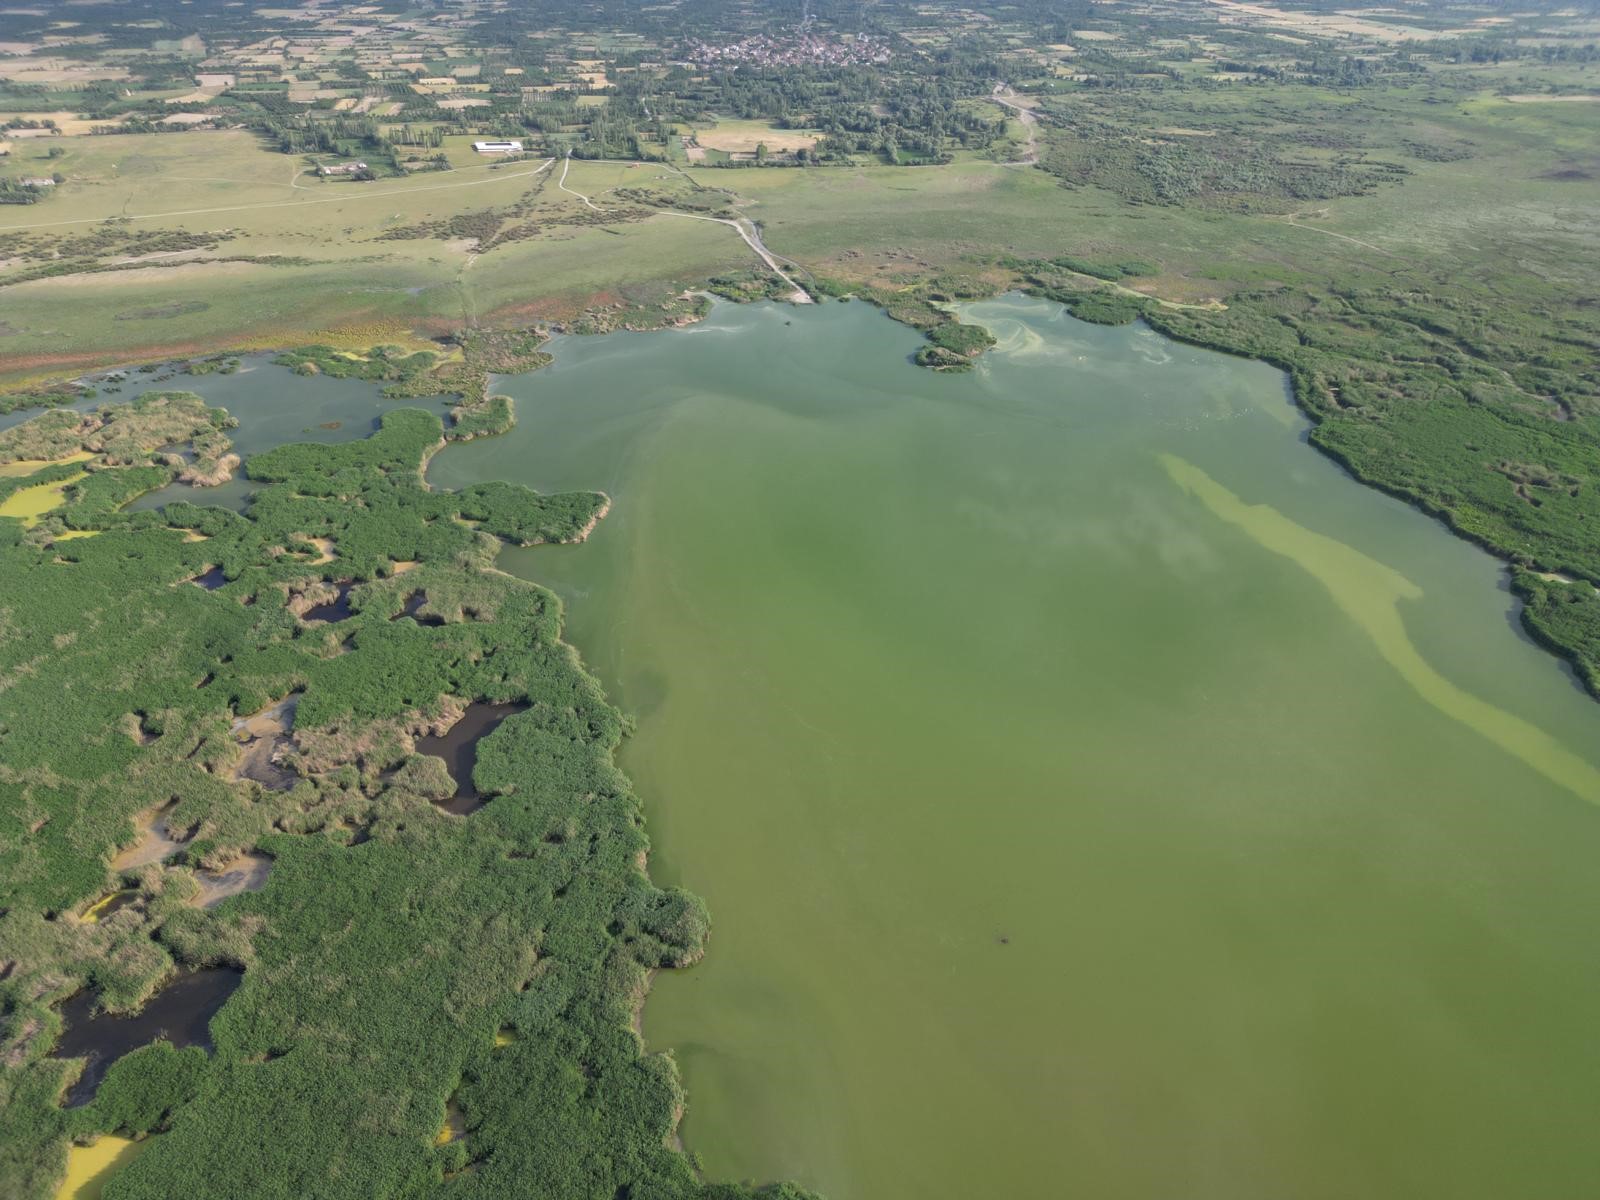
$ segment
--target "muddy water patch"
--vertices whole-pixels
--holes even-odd
[[[200,574],[191,578],[188,582],[206,590],[215,590],[223,586],[228,581],[221,566],[212,566]]]
[[[200,889],[195,901],[203,908],[213,908],[232,896],[260,890],[264,886],[272,866],[272,857],[258,852],[248,852],[240,856],[218,871],[197,872],[196,879]]]
[[[88,907],[81,915],[80,920],[89,924],[97,924],[130,904],[139,894],[135,888],[113,892],[100,898]]]
[[[65,1027],[51,1056],[60,1059],[87,1059],[80,1077],[66,1090],[66,1107],[77,1107],[90,1101],[111,1065],[126,1054],[160,1039],[178,1048],[195,1045],[208,1051],[212,1049],[209,1025],[212,1017],[242,981],[243,972],[229,967],[206,968],[179,975],[153,996],[138,1013],[126,1016],[94,1011],[98,993],[82,991],[65,1001],[60,1010]]]
[[[508,717],[530,707],[524,702],[493,702],[477,701],[468,707],[462,717],[443,734],[419,737],[414,741],[417,753],[442,758],[450,775],[457,785],[455,794],[438,805],[446,811],[463,815],[482,807],[485,801],[474,785],[473,778],[479,742],[495,731]]]
[[[300,535],[298,540],[314,547],[318,557],[308,560],[308,565],[320,565],[333,561],[337,557],[335,540],[329,537]]]
[[[183,847],[186,837],[174,837],[169,831],[164,814],[171,806],[170,804],[158,809],[146,811],[138,820],[139,836],[134,843],[114,856],[111,867],[116,871],[125,871],[160,862],[178,852]]]
[[[453,1093],[446,1102],[445,1114],[440,1129],[435,1138],[435,1146],[444,1146],[462,1139],[467,1132],[465,1115],[458,1101],[457,1094]]]
[[[18,518],[25,527],[31,527],[39,522],[45,514],[64,504],[68,488],[86,478],[86,474],[81,473],[62,480],[35,485],[15,491],[0,502],[0,517]]]
[[[283,764],[282,758],[292,748],[290,735],[301,693],[295,693],[255,714],[235,720],[231,730],[245,750],[235,769],[235,780],[252,780],[271,790],[284,790],[292,786],[298,778],[295,772]]]

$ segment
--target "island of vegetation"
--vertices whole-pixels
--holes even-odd
[[[0,434],[0,505],[45,488],[42,512],[0,523],[0,806],[0,989],[8,1030],[0,1091],[0,1179],[8,1196],[51,1196],[72,1146],[108,1134],[134,1140],[105,1197],[433,1195],[445,1184],[482,1196],[801,1196],[795,1189],[704,1185],[672,1139],[685,1102],[669,1057],[645,1053],[634,1026],[651,971],[692,963],[703,952],[709,917],[697,897],[650,883],[638,799],[611,759],[625,724],[560,636],[561,606],[551,593],[491,569],[498,546],[572,540],[592,528],[606,501],[595,493],[546,496],[496,483],[445,494],[425,487],[420,472],[444,436],[437,416],[400,408],[367,441],[282,447],[245,464],[259,490],[245,514],[182,503],[126,515],[119,504],[174,477],[176,452],[225,456],[227,417],[184,394],[151,394],[91,417],[56,411]],[[116,1014],[160,1010],[165,1036],[125,1034]],[[438,740],[487,728],[462,754],[437,757]],[[500,705],[497,723],[474,725],[474,710]],[[202,1045],[171,1033],[197,1021]],[[226,986],[193,982],[222,970]]]

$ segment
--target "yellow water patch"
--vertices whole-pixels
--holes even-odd
[[[515,1030],[509,1027],[505,1027],[496,1032],[494,1043],[496,1048],[504,1047],[519,1040],[519,1036]]]
[[[135,1140],[108,1134],[100,1137],[93,1145],[85,1146],[74,1144],[69,1147],[66,1176],[54,1196],[54,1200],[98,1200],[110,1179],[148,1147],[152,1139]]]
[[[1595,803],[1600,803],[1600,771],[1535,726],[1468,693],[1440,675],[1420,654],[1406,632],[1399,602],[1420,600],[1423,591],[1400,573],[1341,542],[1298,525],[1268,505],[1246,503],[1194,465],[1167,453],[1159,459],[1177,486],[1202,501],[1213,514],[1243,531],[1265,548],[1294,561],[1326,587],[1337,605],[1369,635],[1383,659],[1427,702],[1443,714],[1463,724],[1552,781]]]
[[[454,1096],[447,1100],[445,1115],[441,1127],[434,1140],[434,1146],[441,1147],[463,1138],[466,1132],[465,1117]]]
[[[54,535],[52,541],[70,540],[93,537],[104,531],[96,530],[70,530]]]
[[[85,473],[80,473],[63,480],[20,489],[0,503],[0,517],[19,518],[25,527],[30,527],[38,523],[44,514],[61,505],[67,487],[87,477]]]
[[[83,912],[80,919],[86,923],[98,923],[101,915],[120,895],[125,894],[121,891],[114,891],[98,900]]]
[[[87,461],[95,456],[90,451],[81,451],[72,455],[53,460],[20,460],[0,465],[0,478],[12,478],[30,475],[46,467]]]

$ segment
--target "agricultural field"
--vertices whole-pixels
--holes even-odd
[[[690,162],[702,163],[706,161],[708,153],[720,156],[720,161],[744,160],[765,162],[776,156],[794,156],[798,151],[812,152],[824,135],[819,131],[783,129],[764,122],[731,120],[724,119],[694,129],[684,137]]]

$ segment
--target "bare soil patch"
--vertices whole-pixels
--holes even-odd
[[[773,129],[757,130],[735,127],[726,129],[715,127],[696,131],[696,139],[701,147],[733,153],[753,153],[759,144],[765,144],[771,151],[791,151],[802,148],[811,149],[821,140],[821,135],[802,131]]]

